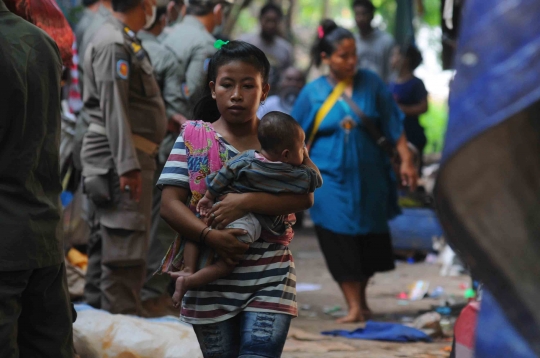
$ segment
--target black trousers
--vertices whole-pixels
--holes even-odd
[[[31,270],[15,271],[0,271],[0,357],[7,358],[29,357],[72,358],[74,354],[73,345],[72,320],[72,313],[66,277],[65,265],[63,264]]]

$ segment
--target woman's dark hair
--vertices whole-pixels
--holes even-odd
[[[219,119],[221,115],[218,109],[216,101],[212,98],[210,89],[208,84],[211,82],[216,82],[218,71],[220,67],[234,61],[240,61],[254,66],[262,76],[263,84],[268,83],[270,68],[270,64],[265,54],[258,47],[242,41],[230,41],[229,43],[222,46],[212,57],[209,62],[206,83],[202,96],[198,101],[194,108],[193,114],[195,119],[203,120],[207,122],[213,122]]]
[[[324,52],[329,56],[333,54],[340,42],[345,39],[354,39],[354,35],[348,30],[338,26],[333,20],[326,19],[321,22],[319,29],[318,27],[317,39],[312,50],[312,57],[315,65],[318,67],[322,64],[322,53]]]
[[[403,57],[408,60],[408,63],[410,67],[410,70],[413,71],[422,63],[423,59],[422,55],[418,48],[414,44],[410,44],[410,45],[403,47],[400,48],[400,51]]]

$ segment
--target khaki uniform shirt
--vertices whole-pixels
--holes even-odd
[[[77,42],[79,44],[79,48],[82,41],[84,34],[85,33],[87,29],[93,21],[93,19],[96,14],[97,13],[88,9],[85,9],[82,16],[75,27],[74,31]]]
[[[165,106],[168,119],[174,114],[183,114],[188,105],[186,100],[181,93],[181,80],[182,76],[179,63],[174,54],[171,50],[159,42],[157,37],[149,32],[143,30],[139,32],[137,36],[141,41],[143,47],[148,54],[154,69],[154,74],[160,88],[165,104]]]
[[[192,117],[192,109],[207,83],[207,69],[210,57],[216,52],[214,45],[215,39],[206,29],[202,23],[193,16],[187,15],[182,22],[174,26],[170,33],[163,39],[163,44],[173,51],[180,64],[182,93],[188,105],[181,113],[189,119]]]
[[[0,271],[10,271],[36,269],[60,264],[64,259],[59,197],[61,190],[59,167],[60,122],[61,115],[60,98],[60,82],[62,70],[62,63],[56,43],[44,32],[28,22],[8,11],[4,3],[0,2],[0,100]]]
[[[84,176],[105,174],[113,167],[120,176],[132,170],[155,170],[155,159],[136,150],[131,134],[137,134],[157,144],[161,142],[165,134],[167,123],[164,105],[158,85],[153,74],[153,68],[146,53],[132,31],[115,18],[109,18],[89,43],[85,56],[84,66],[85,86],[83,111],[89,116],[91,122],[105,127],[106,136],[90,132],[86,133],[81,154]]]

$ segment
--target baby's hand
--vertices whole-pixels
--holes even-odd
[[[200,215],[204,217],[206,217],[212,207],[214,203],[211,199],[204,196],[198,203],[196,208]]]

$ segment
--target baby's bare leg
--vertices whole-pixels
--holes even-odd
[[[197,263],[199,255],[199,248],[197,244],[190,241],[187,241],[184,248],[184,269],[179,272],[173,272],[169,273],[172,278],[176,280],[175,287],[175,291],[172,297],[173,303],[175,307],[179,307],[181,302],[184,295],[187,290],[185,287],[184,280],[186,276],[192,275],[196,271]]]
[[[172,273],[171,276],[176,275],[176,288],[173,297],[174,306],[178,308],[183,297],[187,291],[213,282],[220,278],[226,277],[228,275],[233,271],[235,266],[228,265],[225,261],[219,259],[217,262],[194,273],[187,275],[180,273]]]
[[[190,274],[195,273],[200,252],[199,247],[197,244],[188,240],[185,245],[184,250],[184,267],[183,272]]]

